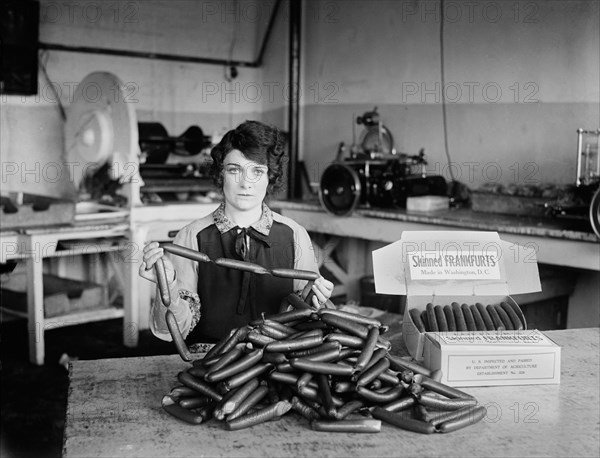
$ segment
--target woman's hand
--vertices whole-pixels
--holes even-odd
[[[172,263],[169,258],[164,256],[164,250],[159,246],[158,242],[150,242],[143,249],[143,259],[139,269],[139,275],[144,278],[153,282],[157,283],[157,280],[154,267],[156,261],[160,258],[162,258],[164,264],[168,282],[171,283],[175,280],[175,271]]]
[[[306,297],[311,289],[313,293],[312,301],[312,305],[317,309],[323,306],[331,296],[334,287],[333,283],[321,276],[313,282],[312,288],[309,290],[310,281],[309,283],[303,292],[303,297]]]

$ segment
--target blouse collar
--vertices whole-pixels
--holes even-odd
[[[225,214],[225,204],[223,201],[213,213],[213,216],[215,224],[220,233],[225,233],[234,228],[237,227]],[[262,205],[262,214],[260,219],[255,223],[250,226],[263,235],[268,236],[273,223],[273,217],[270,209],[264,202]]]

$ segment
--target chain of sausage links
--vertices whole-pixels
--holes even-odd
[[[279,277],[312,281],[316,280],[319,276],[316,272],[294,269],[267,269],[257,264],[249,262],[225,258],[219,258],[212,260],[205,254],[176,244],[167,243],[161,245],[165,251],[199,262],[212,262],[216,265],[237,270],[246,271],[259,275],[268,274]],[[184,361],[189,362],[192,358],[191,353],[185,342],[174,315],[169,309],[171,300],[165,268],[161,258],[155,263],[155,270],[161,298],[163,304],[167,309],[165,316],[166,323],[174,343],[179,354]],[[313,295],[309,293],[304,302],[309,307]]]
[[[286,278],[313,281],[319,278],[319,274],[315,272],[306,270],[278,268],[272,269],[268,269],[257,264],[246,261],[238,260],[227,258],[221,258],[211,259],[208,255],[188,248],[183,246],[171,243],[164,243],[161,246],[165,251],[194,261],[207,263],[211,262],[219,266],[249,272],[260,275],[266,274]]]

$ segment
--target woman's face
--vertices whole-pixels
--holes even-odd
[[[269,182],[268,173],[268,166],[257,163],[248,159],[238,150],[233,150],[226,155],[223,164],[223,191],[226,203],[228,205],[239,211],[246,211],[261,207],[264,200]]]

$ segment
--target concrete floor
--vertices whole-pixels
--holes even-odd
[[[68,378],[67,369],[58,362],[63,354],[82,359],[91,359],[154,355],[175,353],[173,344],[158,340],[146,330],[140,334],[140,345],[136,348],[125,348],[122,343],[122,321],[118,319],[50,330],[46,334],[46,360],[43,366],[30,365],[28,358],[27,328],[25,319],[11,320],[0,318],[1,409],[0,452],[1,457],[25,456],[46,457],[60,457],[62,453],[63,432],[67,398]]]

